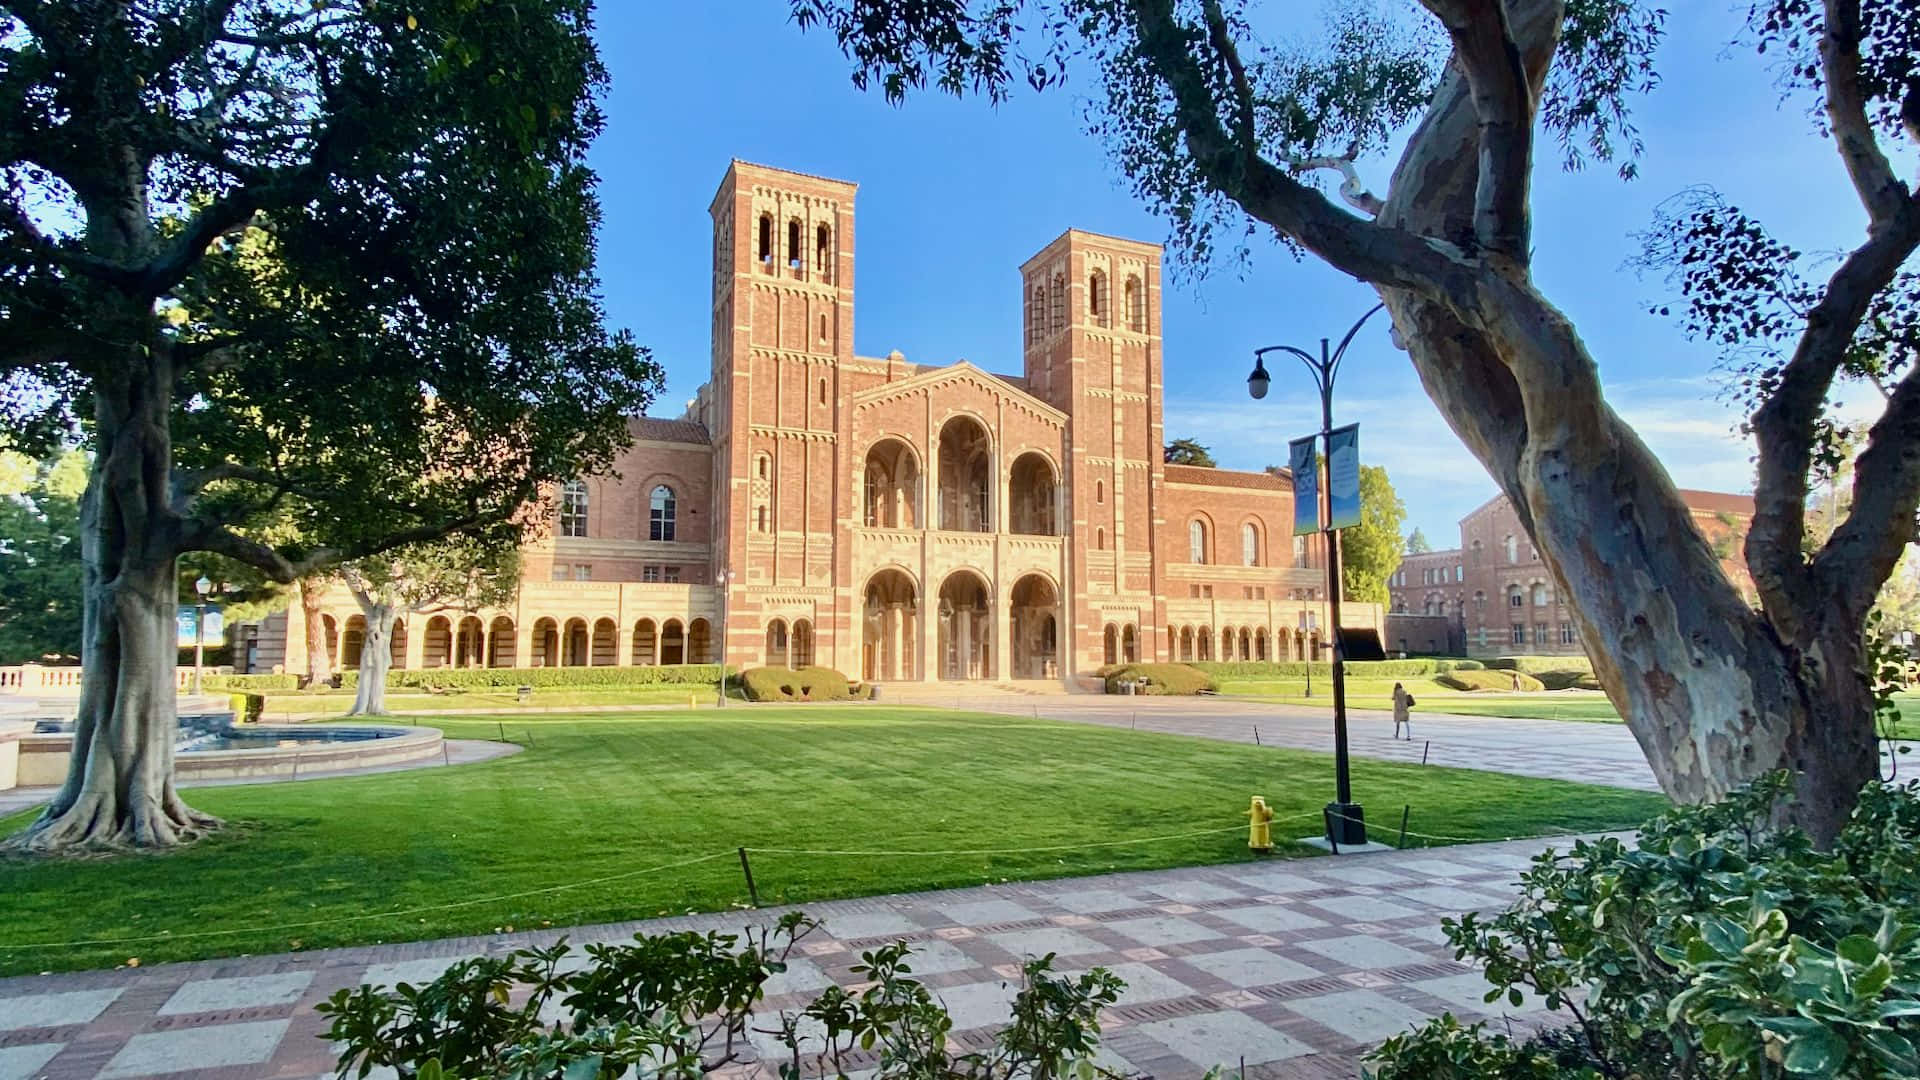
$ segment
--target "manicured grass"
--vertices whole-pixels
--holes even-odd
[[[188,801],[234,824],[217,838],[175,854],[96,860],[0,861],[0,974],[403,940],[720,909],[746,901],[736,847],[948,852],[928,855],[784,854],[759,849],[751,858],[762,902],[788,902],[1097,872],[1248,860],[1243,815],[1250,794],[1265,795],[1277,811],[1276,839],[1315,834],[1331,788],[1331,759],[1322,755],[1048,721],[873,706],[805,707],[512,718],[505,727],[528,750],[487,764],[287,784],[193,789]],[[1660,810],[1665,800],[1647,793],[1432,767],[1355,761],[1354,788],[1381,821],[1411,804],[1413,830],[1474,838],[1628,827]],[[436,721],[453,737],[495,738],[495,719]],[[22,945],[155,936],[163,940],[35,947]],[[1051,850],[963,855],[955,850],[1055,848]],[[710,860],[653,873],[636,872],[702,856]],[[1096,847],[1092,843],[1151,838],[1149,843]],[[1285,842],[1286,856],[1311,851]],[[0,833],[25,824],[17,814]]]
[[[525,712],[566,707],[664,705],[686,706],[691,699],[697,706],[713,706],[716,694],[713,685],[669,684],[660,685],[590,688],[536,688],[528,704],[519,703],[516,688],[467,689],[437,694],[389,690],[386,701],[389,711],[482,710]],[[317,693],[297,692],[266,694],[264,717],[270,719],[343,715],[352,705],[355,695],[347,690]]]

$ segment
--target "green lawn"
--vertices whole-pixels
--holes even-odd
[[[53,862],[0,861],[0,974],[412,939],[726,908],[746,901],[736,846],[949,853],[881,856],[754,853],[752,863],[763,902],[797,901],[1097,872],[1248,860],[1243,815],[1249,794],[1264,794],[1277,809],[1276,838],[1318,833],[1318,807],[1330,798],[1331,760],[1323,755],[1046,721],[865,706],[514,718],[506,732],[529,749],[489,764],[277,785],[194,789],[188,800],[234,824],[218,838],[173,855]],[[1468,771],[1357,761],[1355,789],[1381,826],[1410,803],[1413,830],[1474,838],[1632,826],[1665,805],[1658,795]],[[455,737],[495,737],[495,719],[437,721]],[[1052,848],[1028,853],[958,854],[953,849]],[[635,872],[706,855],[711,860],[651,874]],[[1148,838],[1149,844],[1097,847],[1079,845]],[[0,834],[25,824],[20,814],[0,824]]]
[[[389,689],[386,703],[389,711],[422,712],[447,709],[533,712],[556,708],[596,706],[687,705],[690,699],[701,707],[714,705],[716,692],[712,685],[673,684],[617,687],[539,687],[526,704],[519,703],[516,688],[466,689],[434,694]],[[289,692],[266,694],[264,717],[269,720],[343,715],[352,705],[355,695],[348,690],[319,693]]]

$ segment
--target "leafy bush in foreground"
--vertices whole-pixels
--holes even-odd
[[[298,688],[299,677],[291,674],[207,674],[202,677],[202,688],[208,692],[221,691],[241,691],[294,690]]]
[[[1567,853],[1546,852],[1522,877],[1520,901],[1492,919],[1469,914],[1442,922],[1457,954],[1485,965],[1491,1002],[1525,989],[1571,1022],[1523,1044],[1478,1024],[1463,1028],[1449,1016],[1385,1043],[1369,1060],[1374,1080],[1674,1077],[1678,1080],[1758,1080],[1783,1077],[1905,1078],[1920,1074],[1920,793],[1914,786],[1869,785],[1831,853],[1814,850],[1804,832],[1771,826],[1777,806],[1792,795],[1786,774],[1776,772],[1718,805],[1675,809],[1647,824],[1632,848],[1616,838],[1577,842]]]
[[[1010,1023],[987,1051],[961,1053],[947,1037],[953,1022],[931,992],[910,977],[910,946],[898,942],[863,954],[856,971],[867,987],[855,994],[832,986],[804,1008],[756,1018],[767,978],[782,971],[797,942],[818,924],[794,912],[773,927],[740,935],[681,933],[635,938],[632,944],[586,946],[584,967],[566,943],[459,962],[427,986],[343,988],[317,1009],[332,1020],[326,1037],[340,1048],[340,1076],[363,1075],[378,1066],[392,1067],[403,1077],[473,1080],[608,1080],[632,1074],[684,1080],[705,1076],[741,1058],[750,1030],[768,1033],[782,1049],[782,1075],[841,1075],[870,1068],[878,1078],[1053,1078],[1095,1075],[1090,1061],[1100,1033],[1098,1011],[1115,1003],[1124,983],[1101,968],[1073,978],[1051,973],[1051,955],[1025,963],[1023,985],[1012,1004]],[[816,1028],[803,1040],[802,1023]]]
[[[1516,671],[1502,670],[1457,670],[1435,676],[1434,681],[1451,689],[1465,691],[1496,690],[1512,690],[1535,691],[1543,689],[1543,682],[1534,676]]]
[[[854,697],[846,677],[835,669],[811,666],[799,668],[771,667],[750,668],[741,672],[739,678],[748,698],[755,701],[845,701]],[[867,696],[863,688],[860,696]]]
[[[1192,665],[1176,663],[1141,663],[1102,669],[1108,694],[1120,693],[1120,683],[1146,679],[1145,694],[1160,696],[1193,695],[1217,689],[1214,679],[1207,673]]]

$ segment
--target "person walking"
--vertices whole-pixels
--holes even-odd
[[[1394,725],[1394,738],[1401,738],[1403,729],[1405,733],[1404,737],[1408,742],[1412,739],[1410,711],[1415,704],[1415,698],[1407,692],[1401,683],[1396,682],[1392,694]]]

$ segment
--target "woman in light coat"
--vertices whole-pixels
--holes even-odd
[[[1407,692],[1401,683],[1396,682],[1392,695],[1392,703],[1395,727],[1393,736],[1400,739],[1404,728],[1405,739],[1412,741],[1410,711],[1415,703],[1414,697]]]

